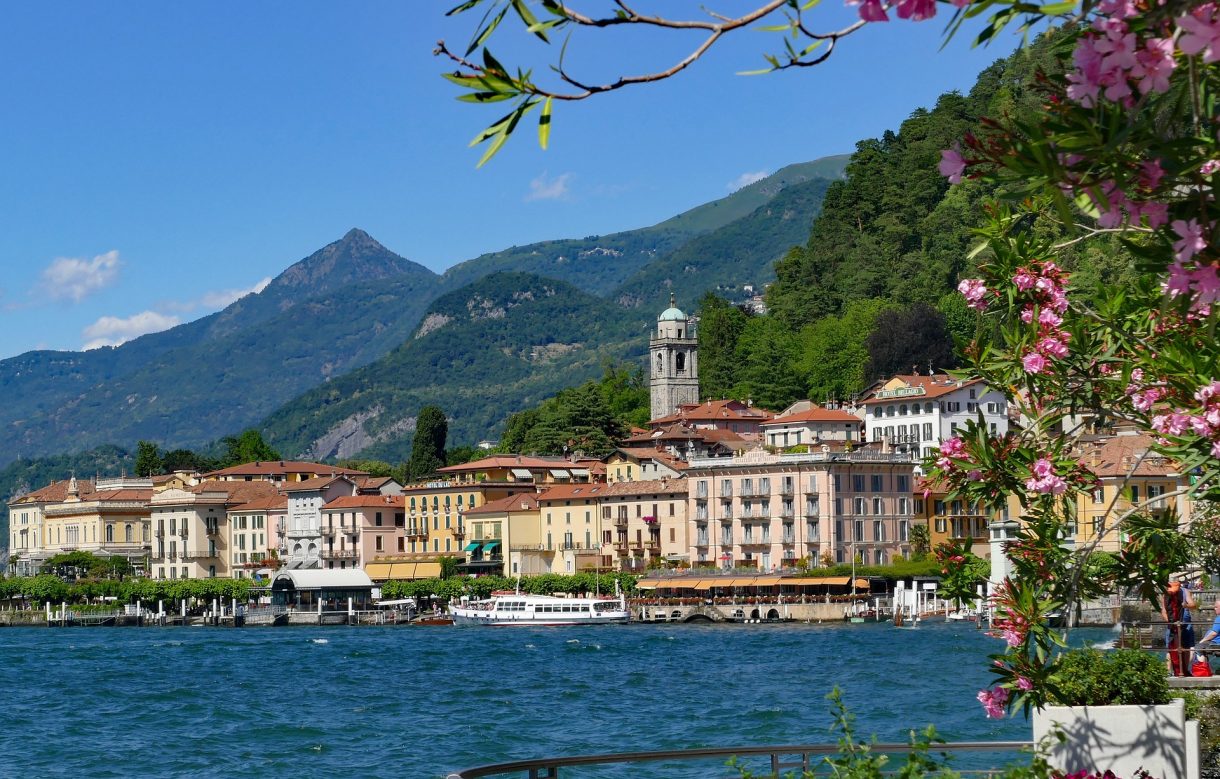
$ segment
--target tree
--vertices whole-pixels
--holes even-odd
[[[925,559],[929,553],[930,549],[930,533],[927,524],[920,523],[912,525],[909,532],[909,540],[912,559],[917,561]]]
[[[139,440],[137,444],[136,460],[134,468],[136,476],[150,476],[162,473],[164,469],[164,462],[160,448],[154,441]]]
[[[189,449],[176,449],[164,453],[162,464],[164,472],[185,471],[209,471],[216,469],[216,462],[207,457]]]
[[[873,330],[866,341],[869,356],[868,377],[870,381],[889,377],[893,375],[920,372],[924,370],[941,371],[955,367],[957,363],[950,337],[946,329],[945,319],[937,309],[925,303],[916,303],[904,309],[892,309],[881,312],[878,316]]]
[[[412,445],[412,452],[406,469],[410,479],[417,480],[435,472],[445,465],[445,450],[448,427],[448,422],[443,410],[433,404],[421,408],[416,419],[416,427]]]
[[[250,428],[235,436],[228,436],[222,439],[222,445],[226,448],[220,462],[220,468],[231,467],[235,465],[251,462],[280,460],[280,454],[264,441],[261,432],[256,429]]]
[[[738,383],[739,365],[737,357],[738,342],[746,326],[748,318],[747,314],[713,292],[707,292],[699,303],[699,326],[697,331],[700,395],[701,399],[718,399],[730,397],[734,386]]]
[[[846,401],[866,388],[868,360],[867,338],[874,330],[877,317],[891,305],[881,301],[870,300],[850,303],[841,317],[828,316],[805,328],[799,334],[797,370],[805,385],[808,398],[819,404],[831,400]]]
[[[792,333],[774,317],[756,317],[749,320],[738,341],[734,357],[739,366],[738,381],[732,390],[732,396],[742,400],[748,399],[762,407],[774,410],[781,410],[806,395],[795,366],[798,343]]]

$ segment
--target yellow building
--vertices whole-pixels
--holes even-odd
[[[685,479],[663,479],[607,484],[598,499],[602,520],[603,548],[616,570],[639,572],[662,560],[673,562],[689,558],[689,545],[687,515],[687,483]]]
[[[571,574],[586,570],[610,569],[614,559],[605,552],[603,535],[606,528],[600,518],[600,497],[610,486],[605,484],[573,484],[549,486],[537,496],[540,513],[538,534],[542,547],[539,554],[549,567],[548,572],[566,574]]]
[[[468,542],[464,548],[466,560],[462,568],[469,573],[483,573],[513,576],[520,574],[531,575],[551,572],[551,562],[544,552],[545,546],[541,531],[540,509],[536,494],[527,491],[496,500],[465,512]]]
[[[9,536],[10,567],[15,575],[30,576],[37,574],[42,564],[50,557],[62,551],[57,547],[53,549],[48,547],[45,531],[44,514],[46,507],[63,502],[67,498],[69,489],[75,489],[78,498],[86,497],[94,491],[93,480],[64,479],[50,484],[13,500],[9,503]]]
[[[1144,511],[1174,511],[1183,523],[1189,522],[1193,505],[1186,495],[1174,495],[1175,491],[1189,487],[1189,477],[1180,472],[1178,464],[1151,450],[1153,439],[1132,432],[1080,441],[1080,462],[1098,478],[1098,485],[1092,493],[1079,500],[1075,533],[1077,544],[1090,543],[1101,536],[1097,549],[1116,552],[1127,539],[1116,528],[1117,521],[1134,506],[1141,506]]]
[[[305,481],[310,479],[333,476],[344,476],[353,477],[368,476],[366,472],[319,463],[279,460],[246,463],[203,474],[199,479],[205,481],[269,481],[275,483],[288,483]]]
[[[989,511],[980,505],[972,505],[960,498],[950,499],[945,485],[929,480],[922,480],[918,483],[914,501],[916,517],[926,523],[929,531],[929,551],[934,551],[941,543],[970,541],[972,554],[984,559],[990,559],[990,537],[988,527],[994,519],[1007,517],[1007,510]]]
[[[662,449],[644,447],[619,447],[606,459],[606,481],[610,483],[653,480],[664,478],[679,478],[686,469],[686,462]]]
[[[124,478],[98,479],[92,492],[83,491],[75,478],[70,480],[62,502],[46,504],[42,509],[44,550],[52,556],[61,552],[86,551],[102,557],[119,556],[125,558],[139,571],[144,571],[150,542],[149,502],[153,494],[151,479]]]

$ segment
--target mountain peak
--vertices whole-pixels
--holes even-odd
[[[357,227],[353,227],[344,235],[340,241],[342,243],[367,242],[380,246],[381,245],[365,231]]]

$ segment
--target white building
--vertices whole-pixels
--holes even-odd
[[[357,483],[351,478],[337,475],[317,477],[283,486],[283,491],[287,497],[287,513],[285,526],[276,529],[285,536],[285,567],[290,568],[321,568],[322,530],[322,506],[339,497],[357,495]]]
[[[234,574],[233,540],[228,509],[258,499],[266,499],[277,495],[275,484],[263,481],[209,481],[192,487],[167,489],[153,496],[150,502],[153,541],[150,556],[151,576],[158,579],[191,578],[231,578]]]
[[[698,403],[699,395],[697,344],[694,320],[687,317],[675,304],[674,297],[671,293],[670,307],[659,315],[656,334],[650,339],[650,374],[651,418],[655,420],[674,414],[684,404]]]
[[[944,374],[930,375],[901,375],[893,377],[864,400],[866,437],[869,441],[882,443],[890,450],[915,452],[918,459],[926,458],[944,440],[953,436],[971,420],[977,420],[981,414],[983,422],[992,433],[1001,435],[1009,431],[1006,401],[1002,393],[989,387],[980,380],[962,381]]]
[[[844,410],[823,407],[806,400],[794,403],[779,414],[761,424],[764,440],[767,446],[780,449],[788,449],[795,446],[815,445],[830,441],[843,442],[852,442],[861,440],[864,424],[860,417]]]

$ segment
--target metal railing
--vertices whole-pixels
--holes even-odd
[[[757,776],[778,777],[787,771],[799,771],[815,775],[825,766],[820,757],[838,754],[841,746],[833,744],[808,745],[745,746],[726,748],[719,747],[683,750],[670,750],[542,758],[512,761],[470,768],[447,774],[446,779],[475,779],[524,775],[531,779],[558,779],[561,768],[580,766],[599,766],[659,762],[683,763],[719,760],[722,767],[730,759],[766,758],[771,766],[769,772]],[[934,754],[968,752],[1012,753],[1031,748],[1032,741],[1009,741],[1005,742],[957,742],[933,744],[928,751]],[[870,744],[870,752],[895,755],[909,753],[915,749],[909,744],[899,743]],[[1000,768],[958,769],[959,775],[994,776],[1002,772]],[[739,777],[739,773],[726,770],[725,775]]]

